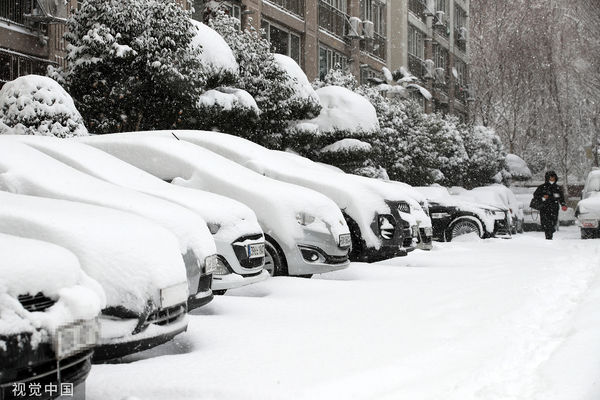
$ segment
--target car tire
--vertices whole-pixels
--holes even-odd
[[[287,264],[283,252],[277,243],[272,239],[266,236],[265,245],[265,262],[264,269],[268,271],[271,276],[284,276],[288,275]]]
[[[458,236],[475,232],[481,238],[482,234],[478,225],[476,222],[470,219],[462,218],[458,218],[450,223],[446,231],[445,236],[447,242],[452,241],[452,239]]]
[[[596,235],[595,229],[590,229],[582,228],[580,229],[581,233],[581,239],[593,239]]]

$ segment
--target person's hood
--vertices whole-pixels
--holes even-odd
[[[548,183],[549,183],[550,176],[551,178],[553,175],[556,179],[556,183],[558,183],[558,176],[555,171],[551,170],[545,173],[545,182]]]

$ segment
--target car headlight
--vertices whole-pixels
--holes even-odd
[[[218,256],[215,254],[211,255],[210,255],[205,258],[205,270],[206,274],[210,274],[215,272],[218,268]]]
[[[219,223],[209,222],[207,225],[211,234],[215,235],[220,230],[221,226]]]
[[[450,214],[445,212],[442,212],[438,213],[431,213],[430,217],[433,219],[440,219],[450,217]]]
[[[299,224],[303,226],[306,226],[311,224],[315,222],[316,218],[316,217],[312,215],[305,212],[298,212],[296,215],[296,219]]]

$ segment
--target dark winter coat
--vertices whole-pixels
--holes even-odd
[[[558,176],[552,171],[548,171],[545,176],[545,183],[539,186],[534,193],[534,198],[541,200],[542,207],[540,210],[541,213],[547,213],[555,215],[558,215],[559,206],[566,206],[566,204],[563,192],[562,187],[558,185]],[[554,184],[550,183],[549,180],[552,175],[557,179]]]

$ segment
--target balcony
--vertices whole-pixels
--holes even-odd
[[[24,14],[32,14],[34,0],[0,0],[0,21],[8,21],[8,22],[20,25],[25,25],[25,21]]]
[[[303,19],[305,12],[305,7],[304,0],[269,0],[266,2],[272,3],[289,12]]]
[[[408,54],[408,68],[411,73],[420,80],[423,81],[423,77],[425,76],[426,71],[422,60],[416,56],[412,55],[413,54]]]
[[[370,40],[361,40],[360,45],[360,49],[365,52],[380,60],[385,62],[386,58],[386,38],[378,33],[374,33],[374,38]]]
[[[346,22],[348,19],[348,15],[340,10],[328,4],[321,0],[319,0],[318,15],[319,27],[338,37],[343,39],[346,34]]]
[[[425,23],[426,21],[426,9],[425,0],[409,0],[408,3],[408,9],[423,22]]]

